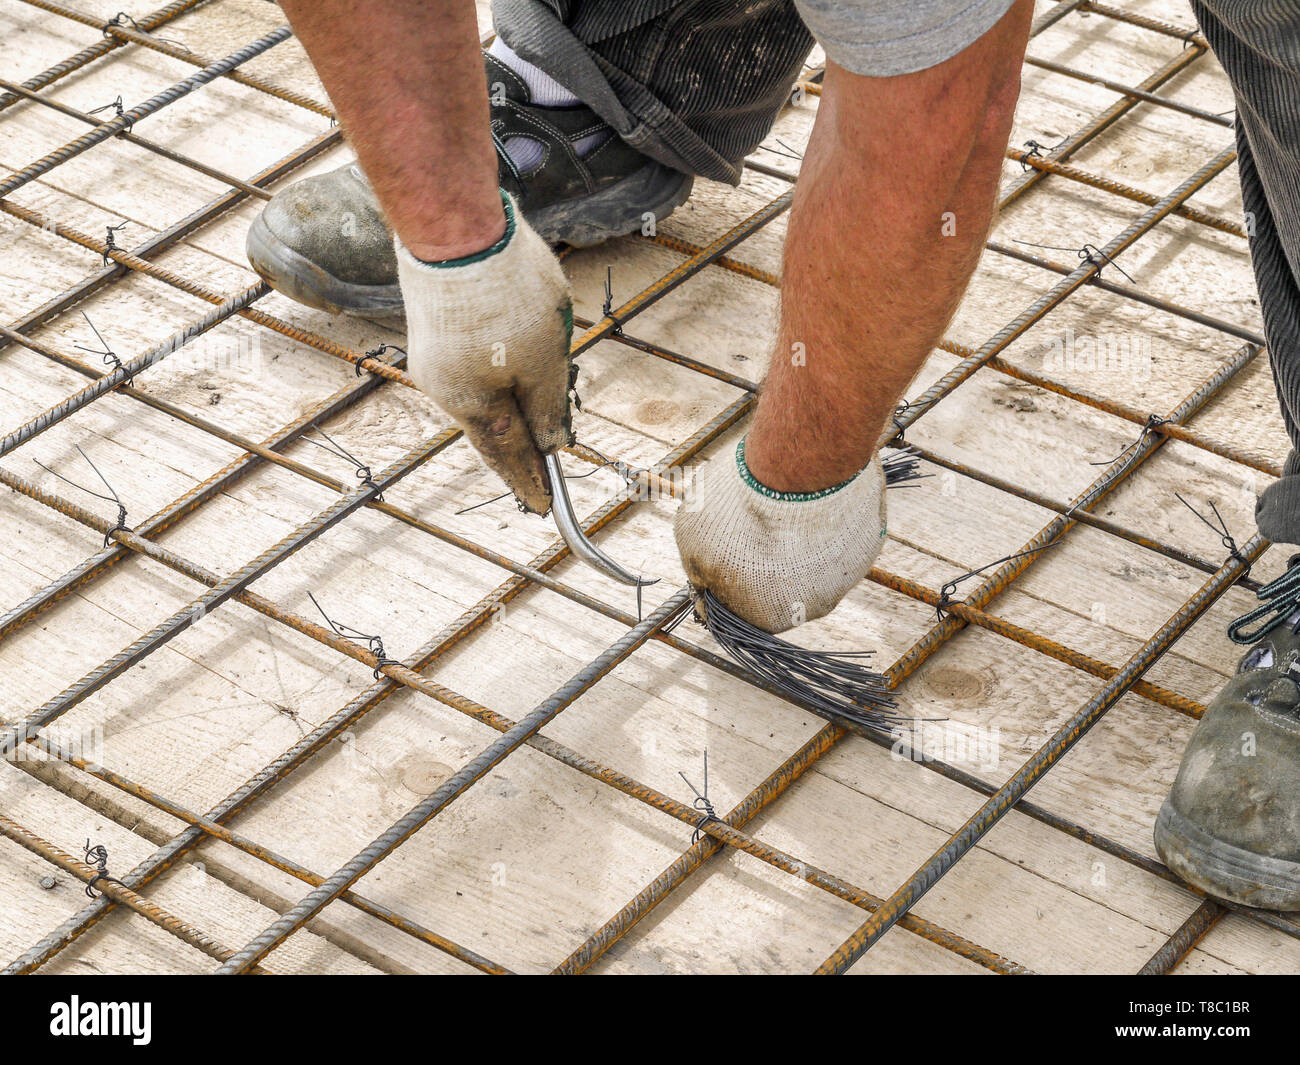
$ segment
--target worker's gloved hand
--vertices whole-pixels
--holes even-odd
[[[571,434],[568,400],[572,314],[568,284],[554,255],[505,193],[506,233],[493,247],[465,258],[432,264],[417,260],[397,241],[398,270],[408,324],[408,367],[415,381],[462,429],[490,467],[500,475],[525,509],[544,515],[552,503],[541,456],[567,445]]]
[[[743,439],[734,452],[728,450],[709,461],[698,475],[693,492],[677,512],[674,535],[690,582],[698,589],[707,588],[735,613],[766,632],[778,633],[829,613],[846,593],[867,575],[882,546],[885,534],[884,473],[878,456],[854,478],[837,486],[814,493],[780,493],[761,485],[745,467]]]

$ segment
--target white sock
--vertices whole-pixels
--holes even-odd
[[[521,58],[498,35],[487,51],[517,74],[528,87],[534,104],[541,107],[566,107],[580,104],[579,98],[536,66]],[[543,146],[530,138],[514,137],[505,142],[506,149],[520,172],[526,174],[540,166],[543,160]],[[607,140],[613,131],[603,130],[574,142],[575,152],[581,159]]]
[[[576,105],[580,102],[576,96],[536,66],[521,58],[498,35],[489,48],[489,54],[511,68],[528,86],[534,104],[544,107],[564,107]]]

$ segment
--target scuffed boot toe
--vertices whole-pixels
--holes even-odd
[[[1243,658],[1239,672],[1212,702],[1188,744],[1175,783],[1160,812],[1155,829],[1155,846],[1162,859],[1178,876],[1212,896],[1251,907],[1289,911],[1300,910],[1300,684],[1300,638],[1287,625],[1260,642]]]
[[[401,314],[402,303],[392,239],[372,190],[355,162],[335,171],[306,178],[283,189],[270,200],[249,229],[246,245],[250,265],[273,287],[295,301],[330,312],[380,316]]]

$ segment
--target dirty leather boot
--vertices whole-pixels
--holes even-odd
[[[610,128],[588,107],[543,108],[532,105],[528,86],[514,71],[491,55],[484,54],[490,97],[491,124],[498,155],[500,186],[512,195],[528,221],[546,241],[584,247],[640,229],[649,220],[662,221],[689,197],[693,178],[641,155],[612,133],[591,153],[580,158],[573,145]],[[381,316],[401,313],[401,296],[391,236],[369,183],[356,162],[331,172],[303,179],[276,193],[253,223],[246,238],[247,255],[254,270],[280,292],[301,303],[326,311]],[[541,164],[522,173],[505,147],[513,138],[522,138],[541,144]]]
[[[1239,663],[1237,672],[1211,703],[1188,744],[1175,783],[1160,812],[1155,829],[1155,846],[1162,860],[1181,878],[1212,896],[1251,907],[1291,911],[1300,910],[1300,554],[1292,557],[1287,573],[1259,590],[1262,605],[1230,625],[1229,634],[1238,643],[1254,643]]]

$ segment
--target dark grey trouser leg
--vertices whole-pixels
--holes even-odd
[[[929,68],[956,55],[990,30],[1008,11],[1013,0],[493,0],[496,31],[517,54],[549,74],[602,116],[627,143],[666,165],[712,179],[738,183],[743,159],[767,134],[817,36],[829,59],[851,73],[882,79]]]
[[[629,144],[665,165],[715,180],[738,184],[744,157],[766,137],[814,42],[791,0],[493,0],[495,30],[515,52],[557,80],[596,111]]]
[[[1252,232],[1250,247],[1272,367],[1284,421],[1293,446],[1281,480],[1263,491],[1256,507],[1257,528],[1270,540],[1300,544],[1300,5],[1291,0],[1191,0],[1203,32],[1232,82],[1237,104],[1238,165],[1247,220]]]

